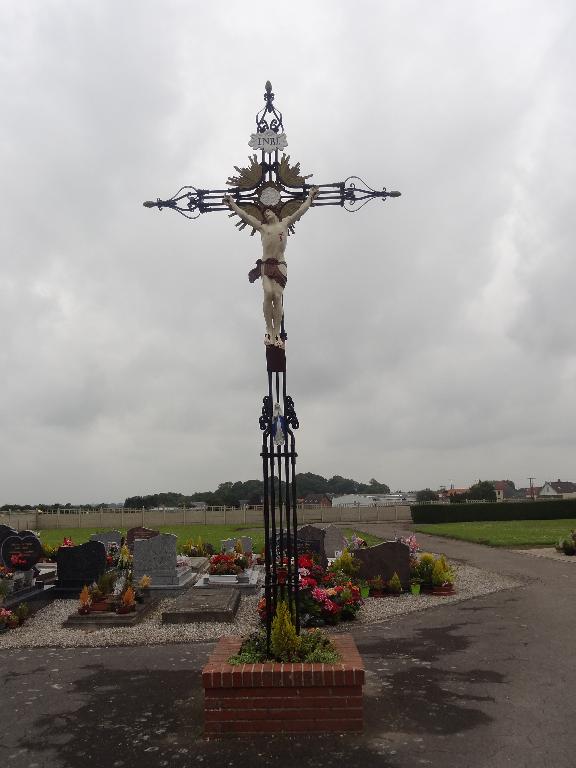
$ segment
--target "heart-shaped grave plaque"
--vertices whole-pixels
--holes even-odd
[[[0,549],[0,560],[8,569],[16,571],[25,571],[31,569],[39,561],[43,554],[41,542],[35,534],[30,531],[25,531],[7,536],[2,542]]]

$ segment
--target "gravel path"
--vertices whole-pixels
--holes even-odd
[[[258,626],[256,610],[258,596],[243,596],[235,621],[230,623],[202,623],[165,625],[161,623],[161,612],[174,602],[174,598],[164,599],[155,611],[134,627],[87,630],[63,627],[62,623],[77,609],[78,600],[57,600],[31,617],[24,626],[0,635],[0,649],[46,647],[51,648],[129,646],[207,641],[228,635],[245,635]],[[386,598],[368,598],[352,624],[344,623],[328,630],[336,631],[340,628],[349,631],[354,626],[364,626],[385,621],[410,613],[464,600],[502,590],[520,586],[519,582],[469,566],[455,565],[457,592],[451,596],[420,595],[416,597],[409,594]]]

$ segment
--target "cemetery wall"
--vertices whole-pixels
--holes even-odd
[[[233,508],[208,508],[204,509],[159,510],[129,510],[119,509],[92,511],[68,510],[64,509],[51,512],[12,512],[0,514],[0,522],[19,530],[42,530],[58,528],[89,528],[124,529],[140,526],[154,528],[170,526],[202,524],[215,525],[258,525],[262,524],[262,508],[237,509]],[[376,507],[339,507],[325,508],[316,505],[298,507],[298,520],[300,524],[315,523],[354,523],[388,521],[411,521],[410,507],[406,505],[395,505]]]

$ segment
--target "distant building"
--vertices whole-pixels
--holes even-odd
[[[464,488],[456,488],[452,487],[448,489],[442,487],[438,492],[439,500],[449,500],[453,496],[461,495],[467,493],[469,489],[468,487]]]
[[[540,490],[539,497],[542,498],[576,498],[576,483],[559,480],[552,482],[546,481]]]
[[[332,506],[337,507],[363,507],[378,506],[378,500],[376,496],[360,494],[347,494],[340,496],[336,496],[332,498]]]
[[[328,495],[324,493],[308,493],[303,500],[304,504],[309,504],[318,505],[322,507],[332,507],[332,498]]]
[[[495,481],[491,484],[493,484],[496,494],[496,501],[499,502],[503,501],[506,499],[511,498],[515,495],[510,485],[505,481]]]

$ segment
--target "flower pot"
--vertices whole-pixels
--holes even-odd
[[[92,602],[90,610],[93,612],[110,612],[110,607],[109,603],[107,599],[99,600]]]
[[[450,595],[454,593],[454,586],[450,584],[451,585],[433,586],[432,589],[432,594],[437,595]]]
[[[368,598],[370,595],[370,589],[367,585],[366,587],[361,587],[360,590],[361,598],[364,599]]]
[[[419,584],[411,584],[410,587],[411,594],[415,596],[420,595],[421,589],[421,585]]]
[[[127,606],[125,605],[119,605],[116,610],[116,614],[123,615],[135,612],[136,608],[135,604]]]

